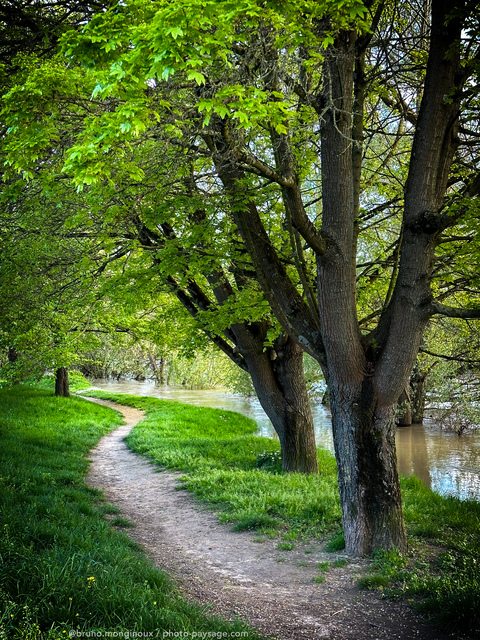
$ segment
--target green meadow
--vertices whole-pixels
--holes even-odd
[[[0,578],[0,639],[57,640],[76,630],[121,631],[196,631],[245,630],[241,623],[232,624],[207,616],[203,610],[188,604],[180,597],[168,576],[153,567],[122,529],[122,517],[108,523],[104,515],[116,511],[83,481],[88,467],[87,454],[101,437],[122,422],[119,413],[76,397],[55,398],[47,380],[38,387],[20,386],[0,391],[0,493],[1,497]],[[319,476],[281,473],[278,441],[255,436],[256,423],[238,414],[151,398],[116,395],[103,392],[86,392],[145,410],[148,417],[136,426],[128,438],[129,447],[159,464],[182,472],[182,486],[217,512],[220,519],[236,530],[254,529],[259,543],[267,536],[278,538],[278,545],[288,553],[300,540],[313,539],[327,551],[341,550],[343,543],[334,456],[319,449]],[[405,516],[411,549],[405,557],[394,551],[377,553],[359,586],[377,590],[385,599],[406,599],[436,624],[474,637],[480,626],[478,603],[480,596],[480,503],[442,497],[425,488],[416,478],[402,479]],[[320,583],[331,566],[340,566],[332,555],[332,563],[321,563]],[[259,637],[250,630],[249,639]]]
[[[92,391],[93,395],[145,410],[148,416],[134,428],[127,440],[131,449],[150,458],[163,467],[178,469],[183,472],[182,485],[216,510],[222,522],[230,522],[234,530],[253,529],[261,536],[277,536],[292,548],[296,539],[315,538],[323,543],[324,549],[332,552],[342,549],[341,518],[336,481],[336,466],[333,454],[319,449],[319,476],[282,473],[279,466],[279,442],[255,436],[256,423],[241,415],[217,409],[201,408],[165,400]],[[377,553],[373,559],[371,571],[359,581],[362,588],[377,589],[388,599],[403,598],[433,621],[450,630],[475,636],[480,630],[480,503],[443,497],[425,487],[415,477],[401,479],[405,519],[409,537],[410,551],[405,557],[395,551]]]
[[[88,468],[87,455],[101,437],[123,421],[118,413],[76,397],[57,399],[50,390],[24,386],[0,390],[0,638],[15,640],[57,640],[77,631],[99,632],[216,631],[245,631],[245,626],[240,623],[231,624],[205,614],[205,610],[191,605],[181,598],[167,575],[152,567],[139,548],[119,529],[106,522],[103,514],[114,512],[112,506],[103,502],[99,493],[86,485],[84,479]],[[255,633],[249,632],[249,639],[259,638]]]

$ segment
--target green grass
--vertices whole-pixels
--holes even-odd
[[[201,408],[171,401],[103,392],[88,392],[93,396],[106,398],[145,410],[148,417],[136,426],[126,440],[131,449],[154,460],[161,466],[182,470],[184,487],[215,508],[223,522],[231,522],[235,530],[254,529],[267,535],[286,534],[295,539],[299,533],[303,536],[320,537],[338,530],[341,517],[336,477],[336,466],[334,456],[325,450],[318,450],[320,472],[318,476],[280,473],[275,465],[279,450],[279,441],[254,435],[257,427],[254,421],[237,413],[217,409]]]
[[[150,398],[138,398],[105,393],[94,394],[147,410],[148,417],[134,429],[127,442],[131,448],[163,465],[184,471],[184,486],[199,498],[211,504],[224,522],[232,522],[236,529],[256,529],[260,534],[295,539],[299,537],[319,537],[325,540],[326,551],[334,552],[344,549],[344,538],[340,526],[340,511],[336,483],[335,460],[329,452],[319,451],[320,476],[316,477],[280,473],[278,467],[278,442],[253,436],[255,425],[249,419],[225,411],[201,408]],[[406,598],[416,607],[447,628],[473,635],[480,629],[480,503],[443,497],[427,489],[415,478],[401,479],[405,518],[411,550],[404,558],[394,551],[375,556],[371,571],[362,581],[362,587],[380,589],[385,596],[392,598]],[[344,566],[345,561],[341,560],[336,566]]]
[[[378,565],[377,574],[391,578],[384,588],[387,596],[408,598],[417,609],[434,619],[445,628],[458,634],[471,634],[474,638],[480,635],[480,526],[480,503],[475,501],[464,501],[451,497],[443,497],[427,488],[416,478],[402,479],[402,489],[405,517],[411,547],[410,552],[404,558],[392,551],[387,554],[377,554],[375,561]]]
[[[410,549],[404,556],[395,550],[376,552],[369,573],[360,580],[360,587],[381,590],[387,598],[407,598],[414,608],[429,617],[448,631],[454,632],[459,636],[478,637],[480,630],[480,610],[478,604],[480,600],[480,503],[472,501],[461,501],[453,497],[445,498],[428,489],[416,478],[402,479],[402,491],[406,524],[409,535]]]
[[[105,520],[104,513],[115,514],[117,510],[102,502],[99,492],[87,487],[83,479],[89,465],[85,457],[101,436],[122,422],[118,413],[78,398],[57,398],[49,391],[27,386],[16,386],[9,390],[0,390],[0,638],[11,640],[54,640],[67,637],[70,630],[105,632],[123,631],[154,632],[158,629],[175,632],[198,631],[213,632],[246,630],[241,623],[232,624],[205,615],[204,609],[188,604],[179,596],[167,575],[154,568],[139,549],[128,537]],[[119,517],[116,523],[124,527],[127,521]],[[249,632],[250,640],[259,636]]]

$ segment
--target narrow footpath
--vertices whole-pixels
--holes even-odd
[[[104,437],[92,452],[88,481],[90,485],[103,491],[106,500],[119,508],[123,516],[128,518],[134,526],[125,532],[143,547],[156,566],[166,571],[174,578],[185,597],[228,619],[241,618],[249,621],[250,625],[269,638],[281,640],[418,640],[445,640],[452,637],[421,623],[404,602],[390,602],[383,600],[375,593],[358,590],[355,585],[359,575],[368,566],[365,560],[348,560],[345,567],[332,569],[325,573],[326,580],[320,584],[313,580],[320,575],[317,564],[326,561],[330,563],[346,555],[321,552],[318,543],[295,543],[295,549],[288,551],[278,549],[278,540],[255,541],[259,536],[249,532],[232,532],[229,526],[220,524],[215,514],[200,504],[186,490],[179,490],[179,474],[160,469],[145,458],[130,451],[123,440],[144,415],[141,411],[110,402],[86,398],[115,409],[123,414],[127,423]]]

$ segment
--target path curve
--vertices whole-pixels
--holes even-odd
[[[167,571],[176,581],[186,598],[211,607],[211,612],[232,619],[238,617],[249,621],[251,625],[266,636],[280,640],[445,640],[452,637],[421,624],[404,602],[385,602],[372,593],[358,590],[355,585],[358,575],[366,566],[366,560],[356,560],[326,573],[326,580],[320,584],[313,580],[319,573],[317,563],[338,558],[320,551],[317,544],[295,544],[294,551],[282,551],[277,548],[277,541],[254,542],[255,536],[248,532],[232,533],[228,525],[221,525],[216,516],[201,505],[186,491],[178,491],[178,473],[162,470],[145,458],[129,450],[123,440],[145,414],[139,410],[107,401],[84,398],[115,409],[124,415],[127,423],[102,438],[90,455],[91,463],[87,480],[90,485],[103,491],[106,500],[119,508],[135,525],[127,534],[144,548],[156,566]]]

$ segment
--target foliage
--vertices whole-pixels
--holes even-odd
[[[48,196],[50,211],[64,184],[78,187],[62,225],[78,236],[100,239],[93,261],[103,254],[109,263],[130,255],[182,299],[200,328],[244,369],[250,346],[240,350],[233,328],[247,329],[274,362],[274,343],[283,331],[320,363],[329,382],[347,548],[362,553],[377,545],[406,547],[392,441],[395,405],[406,386],[428,322],[435,316],[480,318],[475,228],[478,224],[478,13],[473,5],[456,1],[452,15],[446,3],[426,3],[413,13],[409,3],[312,2],[180,0],[176,5],[166,0],[131,0],[99,13],[83,28],[63,37],[63,55],[29,67],[5,97],[3,111],[6,190],[14,201],[33,183]]]
[[[105,632],[148,631],[166,630],[176,632],[197,630],[227,632],[245,629],[238,623],[231,624],[205,615],[204,610],[181,599],[167,576],[153,567],[133,542],[105,521],[103,514],[113,510],[100,499],[99,493],[87,487],[84,480],[88,465],[86,457],[99,438],[120,422],[119,416],[110,410],[77,398],[56,398],[49,392],[29,387],[18,386],[9,390],[0,390],[0,462],[2,514],[0,597],[0,635],[13,640],[55,640],[66,637],[70,630]]]
[[[278,451],[262,451],[257,457],[257,459],[255,463],[255,467],[261,469],[268,471],[272,473],[280,473],[282,469],[281,468],[281,457]]]

